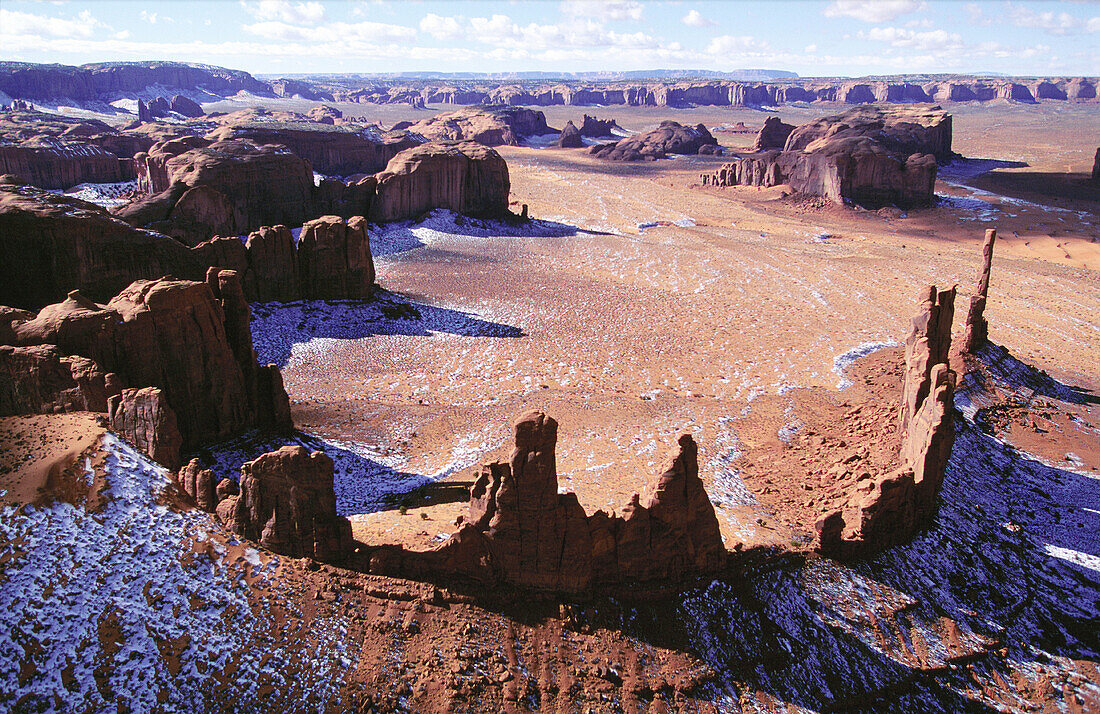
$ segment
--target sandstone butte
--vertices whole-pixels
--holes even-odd
[[[720,186],[750,185],[763,186],[790,185],[796,192],[825,197],[836,203],[851,202],[871,209],[893,204],[902,208],[930,205],[933,201],[937,162],[951,159],[951,117],[939,107],[919,107],[874,106],[856,108],[835,116],[825,117],[792,129],[779,149],[777,145],[787,128],[780,121],[768,119],[757,138],[755,146],[765,150],[739,156],[716,171],[702,176],[703,185]]]
[[[594,145],[588,151],[598,158],[619,161],[655,160],[665,158],[667,154],[720,154],[722,150],[705,125],[699,123],[696,127],[684,126],[671,120],[662,121],[656,129],[606,144]]]

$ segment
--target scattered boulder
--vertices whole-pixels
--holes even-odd
[[[275,552],[292,557],[306,557],[329,562],[342,562],[350,553],[353,545],[350,522],[337,514],[334,490],[334,468],[332,459],[321,452],[308,453],[302,446],[285,446],[242,465],[238,495],[229,495],[217,505],[217,514],[227,528]]]
[[[983,243],[983,262],[976,293],[971,298],[960,349],[964,353],[970,353],[982,346],[988,341],[988,324],[984,317],[984,310],[986,305],[994,245],[997,233],[995,229],[988,229],[985,233],[985,239]]]
[[[555,145],[560,148],[581,148],[584,144],[582,134],[570,120],[563,129]]]
[[[384,171],[376,176],[377,186],[368,217],[373,221],[382,222],[414,218],[436,208],[446,208],[473,217],[500,217],[507,214],[510,185],[507,164],[495,150],[472,141],[457,143],[432,142],[403,151],[392,159]]]
[[[775,149],[783,149],[790,135],[795,129],[794,125],[786,124],[777,116],[771,116],[766,119],[755,140],[752,150],[754,152],[760,152]]]
[[[178,428],[175,412],[168,406],[163,391],[155,387],[147,387],[139,389],[125,388],[120,394],[110,397],[108,409],[110,429],[129,441],[154,460],[171,469],[179,466],[181,448],[183,441]]]
[[[389,553],[371,561],[374,569],[394,569],[418,577],[447,577],[576,594],[595,587],[639,583],[671,583],[717,571],[724,566],[726,555],[713,507],[698,476],[697,448],[690,434],[681,435],[663,470],[648,486],[644,504],[636,493],[619,516],[599,511],[588,517],[573,493],[559,493],[555,457],[557,422],[541,412],[530,412],[515,421],[515,447],[509,461],[483,464],[471,491],[467,514],[459,531],[433,551]]]
[[[704,147],[712,146],[717,148],[717,141],[703,124],[692,127],[686,127],[674,121],[666,120],[655,130],[632,136],[610,144],[597,145],[590,148],[589,152],[598,158],[609,160],[622,161],[654,160],[664,158],[670,153],[681,154],[699,154]],[[710,153],[717,149],[709,149],[701,153]]]

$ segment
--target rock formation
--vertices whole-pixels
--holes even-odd
[[[188,118],[196,118],[204,116],[205,113],[200,105],[196,102],[182,95],[177,94],[171,99],[170,106],[170,110]]]
[[[869,491],[853,494],[845,507],[827,514],[816,522],[820,552],[845,559],[906,542],[920,528],[927,524],[936,512],[936,499],[941,487],[954,440],[952,416],[955,373],[948,367],[955,289],[939,291],[931,285],[923,297],[921,311],[912,321],[905,348],[905,370],[899,420],[902,437],[897,469],[872,480]]]
[[[976,292],[971,298],[960,349],[964,353],[971,353],[986,343],[988,339],[988,324],[984,317],[984,310],[987,302],[989,282],[994,245],[997,233],[995,229],[988,229],[985,233],[982,253],[983,261]]]
[[[38,137],[16,144],[0,143],[0,174],[13,174],[33,185],[43,188],[66,189],[81,183],[110,183],[128,180],[131,176],[128,164],[121,161],[118,156],[94,144],[83,142],[65,141],[53,138]]]
[[[118,395],[112,396],[108,403],[108,413],[111,430],[123,437],[154,460],[171,469],[179,466],[182,439],[178,427],[175,413],[168,405],[162,390],[155,387],[145,387],[140,389],[126,388]]]
[[[536,589],[577,593],[596,587],[637,583],[667,583],[715,572],[723,567],[726,557],[715,513],[698,474],[697,448],[690,434],[681,436],[662,473],[649,483],[644,504],[637,493],[619,515],[598,512],[588,517],[572,492],[559,494],[555,458],[557,423],[541,412],[530,412],[515,422],[515,447],[509,461],[484,464],[471,491],[468,511],[459,531],[433,551],[396,553],[383,550],[372,556],[372,570],[395,570],[415,576],[468,579],[486,584],[506,584]]]
[[[777,116],[771,116],[766,119],[755,140],[752,150],[754,152],[760,152],[775,149],[782,149],[785,145],[788,138],[795,128],[794,125],[786,124]]]
[[[297,244],[287,226],[262,227],[251,233],[245,243],[234,237],[215,237],[191,249],[205,265],[235,271],[247,302],[290,301],[301,299],[364,299],[373,294],[375,274],[366,220],[360,215],[345,220],[337,216],[324,216],[304,223]]]
[[[423,139],[401,131],[382,133],[372,127],[365,129],[347,125],[335,126],[331,116],[327,115],[329,122],[289,122],[257,121],[223,126],[208,136],[217,140],[246,139],[258,144],[278,144],[287,147],[293,154],[309,161],[314,171],[330,175],[372,174],[381,171],[394,156],[404,150],[423,143]]]
[[[304,224],[297,248],[299,273],[301,281],[301,294],[307,299],[362,299],[370,296],[374,289],[375,274],[369,242],[366,220],[359,215],[346,221],[336,216],[326,216]]]
[[[1100,147],[1098,147],[1094,160],[1094,163],[1091,174],[1092,181],[1100,182]]]
[[[308,453],[302,446],[285,446],[242,465],[238,495],[229,495],[217,505],[218,518],[231,530],[275,552],[294,557],[307,557],[322,561],[339,562],[349,556],[352,546],[350,521],[336,513],[333,461],[322,452]]]
[[[584,145],[582,134],[570,120],[563,129],[555,145],[560,148],[579,148]]]
[[[237,235],[267,225],[280,224],[299,225],[313,215],[313,172],[309,163],[280,146],[260,145],[241,139],[213,142],[201,147],[202,139],[166,141],[135,157],[139,183],[158,193],[131,204],[118,211],[119,216],[132,224],[160,230],[190,245],[195,245],[215,235]]]
[[[597,138],[609,137],[614,135],[614,129],[622,130],[614,119],[602,120],[592,116],[585,114],[583,120],[580,130],[581,135],[586,137]]]
[[[248,328],[248,309],[234,271],[212,271],[220,301],[207,283],[171,279],[137,280],[104,306],[93,302],[74,290],[64,302],[47,306],[30,320],[25,313],[5,312],[11,324],[4,330],[7,341],[17,348],[51,346],[66,359],[87,409],[107,410],[125,426],[125,434],[145,433],[139,446],[152,448],[157,459],[165,453],[156,446],[176,441],[169,435],[154,437],[147,434],[171,423],[158,402],[175,414],[182,449],[186,451],[210,441],[221,440],[253,428],[290,430],[289,402],[276,368],[257,365]],[[56,408],[34,395],[43,393],[33,380],[22,379],[22,395],[13,400],[22,413]],[[143,387],[160,388],[157,398],[139,389]],[[14,360],[21,352],[2,353]],[[93,364],[74,361],[78,356]]]
[[[117,375],[105,373],[91,360],[78,356],[65,356],[55,346],[41,345],[17,347],[4,343],[0,348],[0,416],[25,414],[85,411],[107,412],[108,398],[120,391]],[[33,319],[32,314],[22,319]]]
[[[79,290],[93,300],[104,302],[138,279],[154,279],[168,274],[201,281],[205,268],[187,248],[167,236],[134,228],[108,214],[103,208],[80,200],[29,187],[0,184],[0,265],[4,265],[4,278],[0,282],[0,305],[36,310],[63,299],[70,290]]]
[[[662,158],[671,153],[680,154],[721,153],[716,140],[702,123],[694,127],[685,127],[674,121],[667,120],[661,122],[660,126],[652,131],[634,135],[617,142],[590,147],[589,152],[598,158],[621,161],[655,160]]]
[[[891,204],[904,208],[929,205],[933,202],[938,156],[942,161],[951,158],[951,118],[938,107],[926,109],[883,107],[862,107],[836,116],[826,117],[794,129],[788,137],[782,151],[769,151],[747,154],[702,177],[703,185],[725,186],[738,185],[769,186],[787,184],[800,193],[823,196],[837,203],[852,202],[873,210]]]
[[[472,107],[436,115],[411,125],[408,130],[434,141],[442,140],[457,141],[470,140],[487,146],[510,145],[519,145],[524,138],[554,132],[546,125],[545,115],[539,111],[510,106]]]
[[[199,509],[209,513],[214,513],[220,499],[217,492],[217,484],[213,472],[208,469],[204,469],[198,459],[192,459],[175,474],[175,479],[179,488],[194,500]],[[230,495],[226,491],[226,496]]]
[[[392,159],[384,171],[376,176],[377,188],[368,216],[372,221],[385,222],[416,217],[436,208],[446,208],[474,217],[499,217],[507,214],[510,185],[507,164],[495,150],[472,141],[466,141],[455,144],[431,142],[402,152]]]

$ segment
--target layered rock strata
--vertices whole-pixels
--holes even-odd
[[[275,552],[294,557],[306,557],[329,562],[341,562],[350,554],[353,545],[349,520],[336,514],[333,460],[321,452],[308,453],[302,446],[285,446],[242,465],[238,494],[231,494],[229,487],[225,489],[226,497],[218,503],[216,510],[218,517],[230,530]]]
[[[169,468],[177,468],[179,464],[182,441],[174,411],[168,405],[163,391],[155,387],[146,387],[139,389],[123,389],[121,394],[110,397],[107,408],[111,430],[128,440],[140,450],[159,463]]]
[[[983,259],[976,293],[971,297],[960,348],[963,353],[971,353],[985,344],[988,340],[988,324],[984,316],[984,310],[986,306],[994,245],[997,235],[995,229],[986,229],[982,252]]]
[[[472,490],[467,513],[459,531],[435,550],[420,552],[378,550],[372,557],[372,570],[392,570],[416,577],[445,577],[567,593],[583,592],[594,587],[638,583],[668,583],[719,571],[727,558],[715,513],[698,474],[697,448],[690,434],[681,435],[662,472],[650,481],[644,499],[636,494],[619,515],[600,511],[587,516],[573,493],[558,493],[555,453],[558,423],[541,412],[530,412],[515,422],[515,447],[508,461],[483,464]]]
[[[844,558],[860,556],[877,550],[906,542],[936,515],[936,499],[941,487],[954,440],[952,416],[955,373],[948,367],[955,288],[940,291],[931,285],[923,296],[920,313],[912,320],[905,347],[905,369],[899,423],[902,436],[897,469],[872,480],[870,488],[851,496],[846,506],[823,516],[816,523],[820,552],[830,556]]]
[[[852,110],[844,114],[824,118],[796,128],[789,134],[782,150],[771,150],[739,156],[716,171],[702,176],[703,185],[722,186],[744,185],[761,186],[790,185],[796,192],[825,197],[836,203],[850,202],[873,209],[892,204],[904,208],[930,205],[933,201],[938,158],[945,161],[951,157],[951,118],[938,107],[927,109],[873,107]],[[770,137],[760,136],[757,141],[770,142]]]

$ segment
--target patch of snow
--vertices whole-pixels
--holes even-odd
[[[887,341],[865,342],[839,355],[834,358],[833,371],[839,378],[836,389],[842,390],[848,387],[853,383],[846,378],[846,370],[855,361],[882,349],[897,346],[899,342],[892,340]]]

